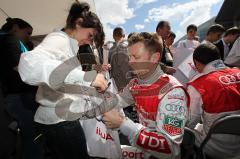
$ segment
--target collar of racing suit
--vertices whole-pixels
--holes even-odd
[[[227,68],[222,60],[215,60],[207,64],[203,70],[203,72],[198,74],[195,76],[193,78],[190,82],[191,82],[202,76],[215,71],[222,69]]]
[[[158,65],[153,73],[148,77],[144,79],[138,79],[138,83],[141,84],[150,84],[154,83],[158,80],[160,76],[164,75],[164,73],[161,69],[159,65]]]
[[[203,72],[203,73],[207,73],[221,69],[226,68],[226,67],[223,62],[222,60],[217,60],[213,61],[207,64],[204,69]]]

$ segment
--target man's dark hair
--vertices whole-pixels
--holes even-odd
[[[156,33],[159,28],[162,29],[164,26],[164,24],[169,24],[169,22],[167,21],[160,21],[157,26],[156,29]]]
[[[239,28],[235,27],[234,27],[227,29],[227,30],[224,36],[224,37],[229,35],[233,35],[240,34],[240,32]]]
[[[190,24],[187,28],[187,32],[192,29],[192,30],[197,31],[197,26],[193,24]]]
[[[127,36],[127,40],[128,39],[133,35],[137,33],[138,32],[132,32]]]
[[[220,54],[218,49],[215,45],[211,44],[202,44],[198,46],[194,51],[193,55],[193,59],[205,65],[215,60],[221,59],[220,58]]]
[[[221,25],[219,24],[215,24],[211,26],[210,27],[207,32],[207,35],[212,32],[215,33],[213,32],[218,32],[222,33],[225,32],[225,28]]]
[[[116,36],[121,37],[125,35],[124,30],[122,27],[116,27],[113,31],[113,36]]]

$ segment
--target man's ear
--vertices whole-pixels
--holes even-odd
[[[81,27],[81,22],[82,24],[83,20],[82,18],[78,18],[75,22],[76,26],[76,28],[79,27]]]
[[[154,63],[158,63],[159,62],[161,57],[160,52],[155,52],[157,53],[154,53],[151,57],[152,62]]]
[[[158,34],[160,32],[160,28],[157,28],[156,33]]]
[[[193,59],[195,67],[199,73],[202,73],[205,66],[205,65],[201,63],[196,60]]]

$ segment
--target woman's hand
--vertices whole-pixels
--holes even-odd
[[[99,73],[98,73],[95,79],[92,83],[91,86],[96,88],[98,92],[104,92],[107,88],[107,82],[103,74]]]

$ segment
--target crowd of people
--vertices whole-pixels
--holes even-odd
[[[0,62],[0,66],[1,132],[0,139],[8,143],[1,147],[0,158],[7,159],[81,159],[99,159],[103,158],[116,159],[136,158],[141,159],[153,159],[158,158],[177,159],[182,157],[181,148],[185,127],[192,129],[196,139],[194,144],[196,148],[200,146],[214,122],[223,116],[240,113],[240,30],[236,27],[225,29],[221,24],[215,24],[209,27],[205,38],[202,42],[197,35],[197,26],[191,23],[186,29],[187,38],[178,42],[176,48],[173,44],[176,36],[171,30],[170,22],[164,20],[159,22],[154,33],[146,32],[133,32],[126,37],[126,31],[121,27],[116,27],[113,31],[114,42],[106,42],[102,24],[97,15],[91,11],[88,3],[74,2],[71,7],[64,27],[47,35],[39,45],[35,46],[30,39],[33,29],[29,23],[19,18],[8,18],[6,23],[1,27],[0,34]],[[233,135],[214,135],[204,150],[209,158],[216,159],[224,159],[239,156],[240,137]]]

